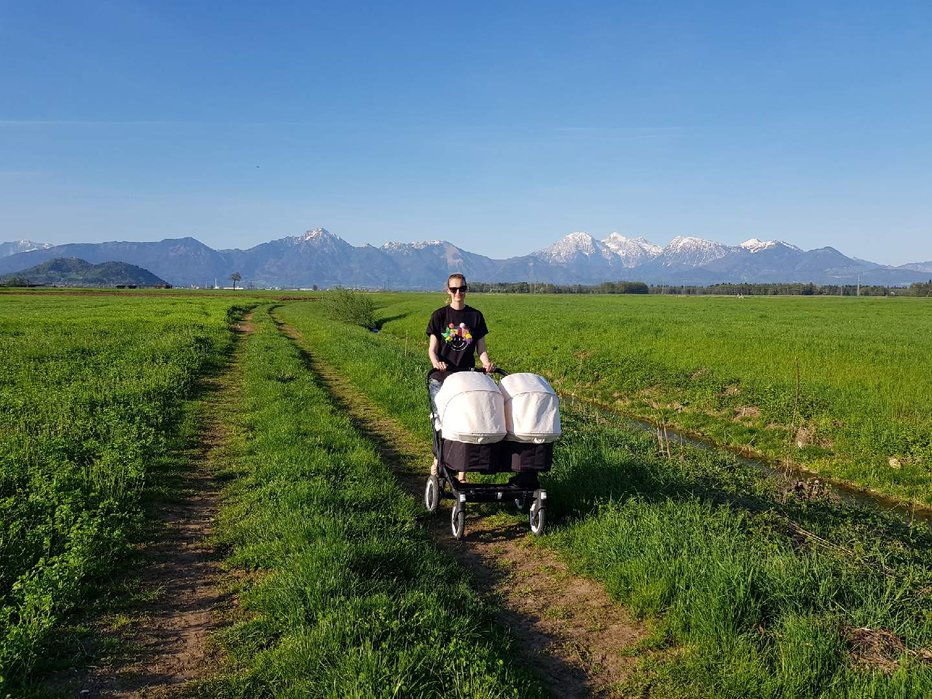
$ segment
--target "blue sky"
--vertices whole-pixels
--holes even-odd
[[[831,244],[847,254],[890,264],[932,259],[932,3],[926,2],[441,2],[177,2],[0,0],[0,241],[28,238],[52,243],[193,236],[214,247],[245,247],[322,225],[355,245],[442,238],[473,251],[501,258],[540,249],[572,231],[642,235],[661,245],[677,235],[694,235],[733,244],[751,237],[782,239],[808,249]]]

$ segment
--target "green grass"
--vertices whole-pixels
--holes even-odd
[[[896,497],[932,506],[932,355],[927,346],[932,333],[932,305],[927,298],[768,298],[625,296],[528,296],[480,294],[468,301],[484,312],[491,330],[488,340],[491,357],[506,369],[543,372],[561,393],[577,395],[631,415],[672,424],[703,435],[720,444],[749,449],[777,460],[787,459],[815,471]],[[429,294],[379,294],[382,329],[417,354],[424,353],[426,318],[445,299]]]
[[[463,570],[434,547],[416,521],[420,509],[398,486],[372,444],[356,433],[347,416],[333,407],[292,342],[279,332],[266,314],[256,313],[257,329],[246,346],[241,432],[245,435],[229,474],[233,479],[221,515],[221,541],[231,548],[229,565],[248,572],[239,595],[242,619],[222,635],[233,666],[224,674],[197,687],[193,692],[211,696],[374,697],[502,697],[541,696],[543,690],[512,663],[508,641],[496,627],[489,608],[470,586]]]
[[[3,294],[0,301],[0,499],[0,689],[19,686],[37,666],[66,616],[85,601],[96,581],[108,577],[125,557],[141,522],[141,499],[152,464],[159,461],[177,436],[185,399],[192,395],[199,375],[216,367],[231,344],[228,322],[229,301],[134,298],[116,295],[68,297]]]
[[[470,299],[489,318],[491,357],[507,369],[540,371],[562,391],[585,399],[564,404],[566,436],[557,446],[555,470],[545,478],[554,533],[541,542],[562,552],[574,569],[603,582],[612,595],[655,623],[656,634],[645,645],[665,651],[644,663],[628,689],[658,696],[834,696],[913,697],[932,695],[932,666],[920,656],[932,648],[932,538],[928,531],[852,505],[787,493],[754,469],[730,457],[684,449],[662,459],[651,436],[625,429],[597,405],[672,422],[726,444],[743,445],[902,498],[929,503],[932,397],[929,353],[930,307],[923,299],[776,299],[576,297],[485,297]],[[232,486],[221,529],[234,566],[243,570],[242,618],[224,634],[232,669],[199,689],[220,696],[536,696],[541,689],[510,661],[509,645],[459,567],[436,551],[416,523],[419,507],[402,494],[372,448],[330,403],[294,348],[264,316],[248,348],[242,427],[248,436],[231,468]],[[241,294],[121,294],[72,296],[0,293],[0,627],[0,690],[13,691],[27,680],[67,615],[86,601],[94,578],[105,578],[120,564],[141,522],[140,498],[178,438],[185,406],[201,374],[215,368],[230,346],[226,311]],[[338,369],[426,444],[426,319],[443,300],[435,294],[374,295],[380,335],[329,320],[320,303],[290,303],[276,312],[300,329],[320,358]],[[897,641],[871,655],[853,639],[863,633]]]
[[[640,614],[656,619],[654,646],[676,649],[673,661],[645,663],[638,680],[660,696],[757,697],[836,696],[917,697],[932,694],[932,666],[919,658],[932,647],[932,537],[925,527],[912,528],[894,518],[829,499],[796,496],[735,458],[685,448],[672,459],[658,457],[655,439],[617,426],[611,414],[580,406],[564,409],[566,437],[557,445],[554,470],[545,480],[556,533],[543,541],[563,552],[576,569],[603,582],[614,596]],[[429,433],[423,384],[426,367],[423,336],[377,335],[327,320],[313,304],[287,305],[277,313],[304,333],[317,357],[345,373],[363,391],[426,442]],[[879,659],[864,656],[852,638],[859,627],[892,634],[903,643]],[[409,327],[415,321],[405,317],[405,304],[424,304],[425,299],[398,295],[381,311]],[[506,367],[533,368],[512,364],[491,335],[492,356]],[[571,323],[578,314],[565,311],[554,323]]]

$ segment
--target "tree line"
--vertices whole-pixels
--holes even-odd
[[[525,294],[529,293],[552,294],[648,294],[650,290],[647,284],[640,282],[617,281],[619,282],[606,282],[596,285],[570,284],[563,285],[559,284],[528,282],[469,282],[470,291],[501,293],[512,293]]]
[[[776,296],[780,295],[825,296],[932,296],[932,280],[925,282],[914,283],[907,287],[878,285],[791,283],[722,283],[705,286],[693,285],[649,285],[643,282],[624,281],[608,282],[593,285],[537,283],[533,282],[469,282],[470,290],[480,292],[527,294],[661,294],[684,295]]]

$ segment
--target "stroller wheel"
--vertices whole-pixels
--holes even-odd
[[[426,483],[424,498],[425,505],[428,512],[433,513],[435,512],[439,504],[440,498],[440,485],[438,477],[434,475],[430,475]]]
[[[464,537],[465,531],[465,508],[461,503],[457,502],[454,506],[451,513],[451,518],[452,532],[455,539],[460,540]]]
[[[520,496],[522,497],[515,498],[514,501],[515,506],[519,512],[527,512],[528,508],[528,498],[525,496]]]
[[[531,532],[535,535],[539,535],[543,533],[546,519],[545,514],[546,509],[541,500],[535,499],[529,511],[529,520]]]

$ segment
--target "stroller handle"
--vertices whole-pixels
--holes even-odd
[[[490,374],[496,374],[503,377],[509,375],[509,372],[497,367],[491,372],[486,372],[484,368],[478,367],[471,367],[462,371],[464,371]],[[429,382],[432,373],[437,370],[432,368],[427,371],[426,380]],[[450,374],[454,372],[446,372]]]

